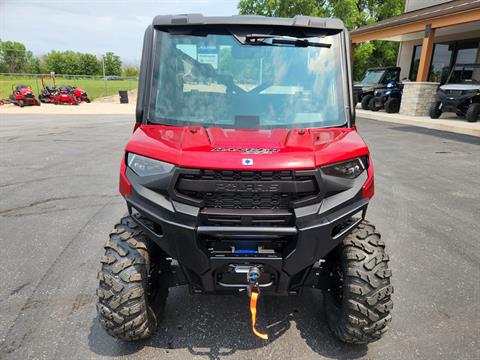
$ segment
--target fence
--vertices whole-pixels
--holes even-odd
[[[55,82],[57,86],[64,84],[81,88],[85,90],[91,99],[106,96],[117,95],[119,90],[132,90],[137,88],[138,79],[131,77],[107,77],[83,75],[75,75],[55,74]],[[11,94],[13,87],[19,84],[29,85],[36,94],[39,94],[43,88],[40,74],[22,74],[0,73],[0,99],[6,98]],[[45,85],[53,85],[52,80],[48,74],[45,78]]]

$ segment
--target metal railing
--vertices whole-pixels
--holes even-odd
[[[138,88],[138,78],[134,77],[122,77],[81,75],[55,74],[55,82],[57,86],[64,84],[84,89],[91,99],[107,96],[118,95],[118,91],[126,90],[127,91]],[[34,92],[38,95],[43,88],[41,78],[41,74],[17,73],[0,73],[0,99],[6,98],[11,94],[14,87],[18,84],[22,84],[29,85]],[[53,82],[49,74],[44,74],[45,78],[45,85],[53,85]]]

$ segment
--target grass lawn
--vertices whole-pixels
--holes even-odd
[[[137,88],[137,79],[111,80],[104,81],[100,78],[93,79],[91,78],[75,78],[77,79],[56,77],[56,85],[58,86],[64,84],[79,87],[87,91],[88,96],[92,99],[99,97],[119,94],[118,93],[119,90],[131,90]],[[12,86],[22,83],[30,86],[37,97],[42,88],[41,79],[33,76],[6,76],[0,75],[0,99],[8,98],[12,91]],[[52,84],[51,81],[46,80],[46,85]]]

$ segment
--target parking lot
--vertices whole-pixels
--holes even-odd
[[[121,343],[107,336],[96,319],[95,301],[96,277],[103,245],[112,226],[125,213],[124,203],[117,191],[118,169],[124,146],[133,127],[133,115],[12,115],[2,114],[0,120],[0,247],[0,359],[91,359],[127,356],[134,359],[279,359],[283,358],[304,359],[476,359],[480,358],[480,138],[370,120],[358,119],[358,127],[372,151],[376,175],[376,195],[366,216],[381,231],[391,258],[392,280],[395,288],[393,318],[389,333],[381,340],[368,346],[345,346],[332,337],[325,323],[320,293],[307,291],[299,298],[263,298],[259,308],[260,324],[267,327],[272,339],[265,343],[251,335],[247,296],[190,296],[186,287],[171,289],[161,329],[152,339],[134,344]]]

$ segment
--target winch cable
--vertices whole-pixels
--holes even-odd
[[[252,329],[254,334],[258,337],[264,340],[268,340],[268,335],[264,333],[259,332],[256,328],[257,303],[259,297],[259,293],[256,289],[252,289],[250,299],[250,310],[252,318]]]

